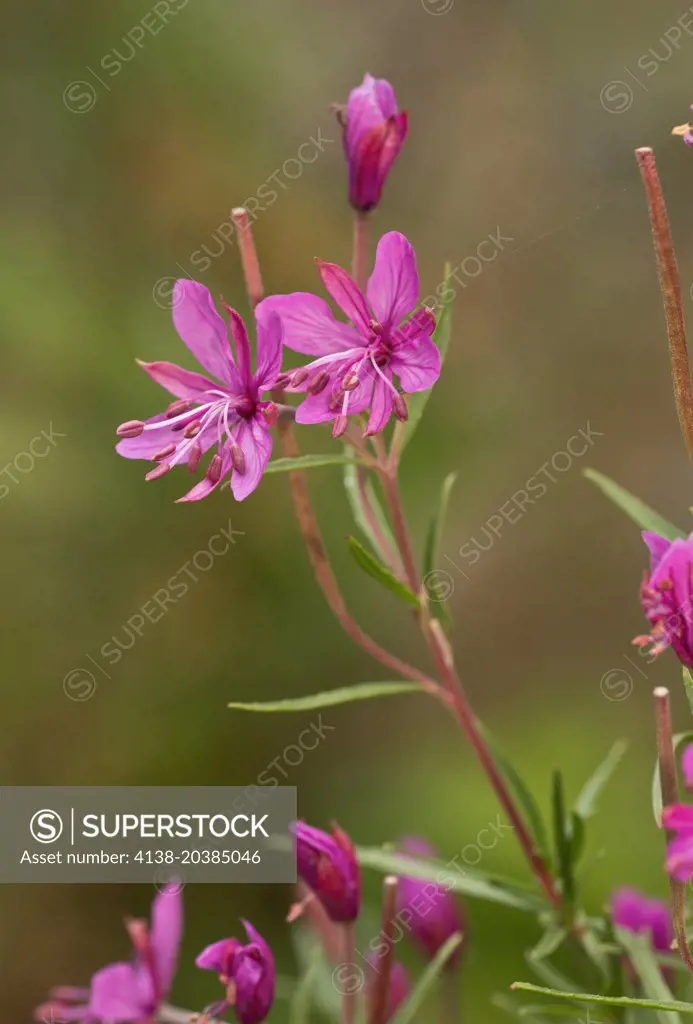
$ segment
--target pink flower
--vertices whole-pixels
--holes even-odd
[[[102,1022],[117,1024],[154,1019],[161,1004],[169,993],[175,973],[183,923],[182,896],[180,886],[170,885],[157,895],[152,904],[151,927],[144,920],[132,920],[127,923],[134,950],[133,963],[113,963],[94,974],[89,988],[59,987],[50,993],[51,1000],[35,1010],[35,1020],[78,1021],[85,1023]]]
[[[366,73],[362,84],[351,91],[343,116],[344,120],[343,144],[348,165],[349,185],[349,201],[357,210],[365,212],[376,206],[380,200],[385,181],[404,143],[408,128],[406,112],[399,112],[394,91],[390,83],[383,79],[376,79]]]
[[[396,961],[392,964],[389,981],[385,1021],[390,1021],[395,1015],[400,1006],[408,999],[412,988],[408,973],[402,964]],[[378,982],[378,976],[381,972],[376,954],[372,953],[366,957],[369,968],[367,973],[365,997],[369,1011],[374,1006]]]
[[[649,899],[636,890],[625,887],[617,890],[613,893],[611,901],[611,917],[616,926],[636,934],[643,933],[649,934],[653,948],[658,951],[669,952],[673,938],[670,909],[665,902]]]
[[[641,589],[641,598],[644,611],[650,625],[650,633],[635,638],[633,643],[641,647],[653,644],[650,652],[654,657],[671,646],[682,664],[690,668],[693,664],[693,533],[687,538],[670,541],[657,534],[645,531],[642,536],[650,551],[651,573],[645,576]]]
[[[217,446],[203,479],[178,501],[194,501],[205,497],[213,491],[224,477],[231,473],[231,489],[237,501],[244,500],[258,486],[272,450],[271,426],[276,422],[277,410],[273,402],[260,400],[260,390],[270,390],[279,374],[282,352],[282,327],[277,317],[266,316],[257,329],[257,371],[252,374],[250,346],[244,322],[237,312],[227,308],[236,355],[234,361],[226,325],[216,310],[208,289],[195,281],[178,280],[173,291],[173,322],[180,336],[202,366],[214,379],[167,362],[139,363],[149,375],[177,399],[164,412],[145,421],[133,420],[121,424],[117,432],[122,439],[115,450],[126,458],[154,460],[158,465],[145,476],[149,481],[164,475],[177,465],[186,465],[194,473],[204,453]]]
[[[235,938],[221,940],[205,948],[196,959],[196,967],[216,972],[227,991],[227,998],[209,1008],[208,1015],[220,1018],[232,1006],[239,1024],[260,1024],[268,1015],[274,1000],[276,974],[273,956],[268,945],[250,923],[244,920],[243,922],[249,941],[245,946]]]
[[[360,911],[361,897],[360,871],[357,858],[349,837],[333,823],[331,835],[298,821],[296,825],[297,874],[320,901],[331,920],[338,923],[350,922],[356,919]]]
[[[270,296],[258,305],[256,315],[261,325],[277,314],[282,322],[284,344],[295,351],[318,357],[291,375],[282,375],[279,382],[285,389],[309,393],[295,414],[297,423],[311,424],[334,420],[333,435],[340,436],[346,429],[348,416],[371,408],[366,434],[381,432],[387,424],[393,411],[399,419],[407,419],[406,404],[392,381],[395,374],[404,392],[428,390],[440,376],[440,353],[432,339],[436,319],[430,309],[416,309],[419,296],[419,281],[414,249],[402,233],[390,232],[379,240],[374,269],[367,285],[365,297],[349,274],[337,265],[316,261],[325,288],[350,321],[349,325],[336,320],[327,302],[309,293]]]
[[[674,833],[674,838],[669,841],[667,848],[666,869],[668,874],[677,881],[687,884],[693,877],[693,806],[685,804],[677,804],[663,809],[662,826]],[[686,787],[693,791],[693,745],[688,745],[682,754],[681,765]]]
[[[408,927],[413,938],[429,957],[434,957],[442,945],[454,934],[459,932],[466,936],[466,921],[459,904],[451,893],[441,886],[405,875],[399,879],[397,896],[400,917],[406,912],[411,921]],[[401,852],[415,858],[438,858],[438,850],[422,838],[414,836],[399,841],[398,848]],[[451,966],[458,961],[461,953],[459,948],[447,964]]]

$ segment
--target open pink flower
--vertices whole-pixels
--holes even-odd
[[[132,920],[127,923],[134,950],[133,963],[113,963],[95,973],[88,988],[60,987],[50,993],[50,1001],[35,1009],[35,1019],[39,1021],[52,1020],[65,1022],[78,1021],[84,1024],[122,1024],[152,1020],[156,1017],[158,1009],[168,994],[175,974],[183,924],[182,894],[179,885],[169,885],[157,895],[152,904],[151,927],[144,920]]]
[[[343,116],[344,122],[343,142],[349,170],[349,201],[357,210],[365,212],[376,206],[380,200],[385,181],[405,141],[408,126],[406,112],[399,112],[394,89],[388,81],[366,74],[361,85],[351,91]]]
[[[390,232],[379,240],[374,268],[364,295],[349,274],[337,265],[316,261],[325,288],[350,321],[349,325],[336,320],[326,301],[303,292],[271,296],[258,305],[256,313],[260,326],[277,314],[282,321],[284,345],[296,351],[317,358],[291,375],[282,375],[279,384],[291,391],[307,392],[309,397],[298,408],[295,421],[307,425],[334,420],[333,435],[340,436],[347,429],[347,417],[370,407],[367,435],[383,431],[393,411],[398,418],[407,419],[406,404],[392,381],[395,374],[404,392],[428,390],[440,376],[440,353],[432,339],[436,318],[428,308],[416,310],[419,294],[419,281],[414,249],[402,233]]]
[[[245,945],[235,938],[220,940],[205,948],[196,959],[196,966],[201,969],[215,971],[227,992],[226,998],[208,1009],[207,1015],[221,1019],[232,1006],[239,1024],[260,1024],[268,1015],[274,1000],[276,975],[274,961],[270,947],[248,921],[242,920],[250,942]]]
[[[642,536],[650,551],[651,572],[645,576],[641,589],[641,600],[650,629],[648,634],[636,637],[632,643],[643,648],[651,644],[650,655],[655,657],[671,646],[683,665],[693,669],[693,533],[688,538],[671,541],[653,532],[645,531]]]
[[[173,321],[179,335],[211,378],[167,362],[139,363],[149,375],[177,399],[164,412],[145,421],[133,420],[121,424],[117,432],[121,439],[116,450],[126,458],[154,460],[158,465],[145,476],[149,481],[164,475],[177,465],[187,465],[191,473],[195,472],[204,453],[217,446],[203,479],[178,501],[194,501],[206,497],[231,472],[231,491],[237,500],[243,500],[257,488],[272,450],[270,427],[276,422],[277,410],[273,402],[260,400],[260,390],[270,390],[279,374],[282,352],[282,326],[277,316],[265,316],[258,326],[256,373],[252,374],[250,346],[244,322],[237,312],[227,308],[236,359],[232,353],[227,327],[215,307],[208,288],[194,281],[178,280],[173,291]]]

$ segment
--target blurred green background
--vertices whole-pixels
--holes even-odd
[[[654,145],[675,229],[687,307],[693,282],[693,154],[668,132],[689,113],[693,40],[679,6],[492,0],[353,0],[348,4],[172,0],[168,8],[131,0],[70,3],[4,5],[1,73],[8,122],[3,157],[4,218],[0,235],[3,392],[1,454],[3,692],[0,767],[4,784],[247,784],[316,717],[248,718],[225,710],[228,700],[277,697],[386,677],[344,635],[320,599],[293,521],[285,477],[275,476],[241,506],[225,491],[196,506],[173,503],[189,482],[183,471],[146,486],[144,464],[120,460],[112,451],[117,423],[159,411],[163,395],[134,364],[135,357],[193,363],[171,325],[165,290],[173,277],[189,273],[247,313],[237,250],[218,234],[230,211],[278,172],[279,199],[259,214],[254,228],[269,292],[318,288],[312,257],[348,262],[351,230],[341,149],[330,110],[368,71],[391,80],[410,115],[410,137],[391,177],[374,229],[403,231],[417,247],[423,294],[434,291],[446,258],[457,266],[498,230],[512,242],[476,276],[461,276],[448,366],[405,460],[403,488],[420,548],[439,482],[452,468],[460,471],[442,548],[452,561],[499,509],[586,422],[603,435],[463,576],[449,564],[458,661],[472,701],[547,804],[550,770],[560,761],[572,793],[618,736],[632,745],[591,832],[589,852],[609,851],[583,882],[587,908],[598,912],[614,884],[629,883],[663,895],[662,842],[652,823],[648,789],[653,756],[651,688],[670,682],[681,727],[686,723],[674,657],[634,669],[629,639],[642,628],[637,591],[646,556],[637,531],[581,477],[585,465],[600,468],[685,526],[691,501],[690,469],[678,436],[647,218],[632,149]],[[450,720],[421,697],[330,710],[322,719],[334,728],[285,780],[298,786],[301,816],[323,828],[333,816],[363,844],[422,832],[452,858],[497,816],[493,795]],[[29,886],[0,888],[0,1002],[4,1020],[25,1021],[51,984],[85,983],[97,967],[128,954],[122,916],[146,911],[152,894],[146,887]],[[191,960],[204,943],[236,931],[245,915],[272,941],[283,975],[295,970],[285,911],[293,895],[284,887],[190,887],[186,892],[187,932],[172,1002],[198,1008],[218,995],[214,979],[195,971]],[[344,552],[350,525],[337,468],[314,473],[311,490],[347,601],[371,633],[419,665],[427,661],[406,612],[359,574]],[[471,940],[461,982],[465,1020],[500,1022],[489,995],[528,975],[521,950],[539,937],[535,925],[519,913],[470,904]],[[228,522],[244,536],[111,666],[99,652],[105,643],[129,644],[126,621]],[[280,169],[317,130],[334,142],[293,181]],[[511,839],[487,853],[479,867],[525,878],[527,871]],[[61,437],[27,472],[29,442],[50,426]],[[74,670],[92,672],[98,688],[90,700],[71,699],[79,692]],[[328,431],[302,430],[304,451],[328,446]],[[210,265],[200,273],[194,257],[205,245]],[[151,24],[138,48],[126,35]],[[278,1002],[272,1020],[286,1020],[286,1005]]]

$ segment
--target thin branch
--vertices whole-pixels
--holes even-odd
[[[663,807],[678,803],[678,786],[673,742],[669,690],[664,687],[657,687],[654,691],[656,718],[657,745]],[[690,951],[686,931],[685,886],[670,877],[670,887],[672,906],[672,919],[680,957],[693,974],[693,958]]]
[[[636,150],[636,157],[642,176],[648,205],[661,292],[665,316],[671,361],[674,396],[681,431],[689,456],[693,461],[693,391],[691,383],[680,279],[666,207],[652,149],[645,147]]]
[[[377,961],[377,967],[373,967],[377,973],[371,996],[372,1001],[368,1020],[368,1024],[386,1024],[390,989],[391,972],[394,959],[394,948],[396,940],[396,930],[399,926],[396,922],[398,879],[394,876],[386,876],[383,883],[381,922],[381,932],[380,937],[385,944],[385,952]]]

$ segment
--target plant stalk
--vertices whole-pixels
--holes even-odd
[[[655,701],[657,746],[661,788],[662,802],[665,807],[678,803],[678,785],[673,740],[669,690],[664,687],[656,687],[653,693]],[[693,973],[693,960],[687,938],[686,923],[685,886],[670,877],[672,920],[680,957],[691,973]]]
[[[693,461],[693,395],[687,346],[680,280],[667,211],[652,149],[643,146],[635,151],[646,194],[652,231],[661,294],[664,308],[671,362],[674,396],[680,428],[689,456]]]

